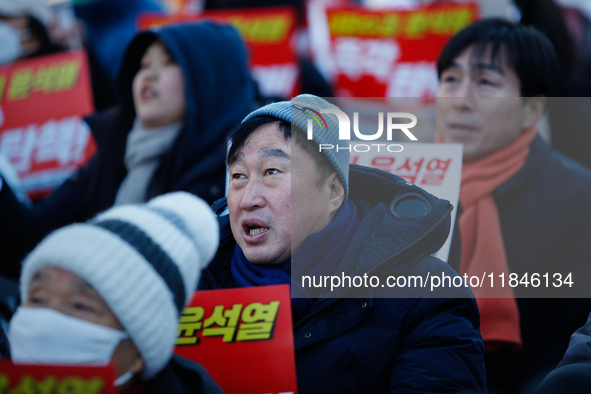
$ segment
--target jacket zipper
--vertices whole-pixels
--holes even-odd
[[[446,220],[453,210],[453,206],[450,204],[444,211],[438,220],[430,228],[425,231],[413,241],[378,263],[372,269],[367,272],[368,275],[374,272],[386,263],[396,258],[418,244]],[[293,325],[294,331],[302,324],[322,311],[338,302],[350,289],[346,289],[341,295],[310,314],[307,315]]]

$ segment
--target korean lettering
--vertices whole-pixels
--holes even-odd
[[[424,162],[424,158],[421,159],[412,163],[410,157],[405,160],[404,164],[396,169],[396,174],[402,178],[412,183],[416,183],[416,179],[419,172]]]
[[[224,311],[224,306],[220,305],[215,306],[212,315],[204,321],[204,325],[203,336],[216,336],[223,335],[223,342],[229,342],[233,341],[236,329],[242,308],[242,304],[234,304],[231,309]],[[215,325],[218,327],[211,327]]]
[[[426,171],[421,182],[421,185],[441,185],[447,171],[451,162],[451,158],[447,160],[442,160],[435,158],[430,160],[426,167]]]

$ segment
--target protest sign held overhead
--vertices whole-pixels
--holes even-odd
[[[309,15],[309,19],[313,40],[322,41],[322,32],[328,35],[328,43],[312,43],[316,60],[332,78],[337,96],[355,97],[435,97],[437,86],[436,59],[446,42],[458,31],[477,19],[478,15],[478,6],[473,2],[459,4],[451,3],[421,7],[410,10],[372,10],[359,7],[345,6],[330,7],[324,10],[325,17]]]
[[[216,22],[230,24],[238,30],[244,40],[250,56],[250,69],[259,86],[262,93],[269,96],[288,98],[299,93],[298,83],[300,74],[298,61],[293,45],[296,20],[296,11],[289,7],[266,7],[256,9],[208,11],[198,14],[179,14],[172,16],[156,13],[145,13],[140,16],[139,23],[139,29],[148,29],[153,27],[208,19]]]

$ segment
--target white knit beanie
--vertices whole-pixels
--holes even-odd
[[[196,288],[201,269],[207,265],[215,254],[219,241],[218,224],[210,207],[202,200],[188,193],[176,192],[157,197],[146,204],[138,205],[122,205],[106,211],[87,223],[70,225],[54,232],[44,239],[24,261],[21,279],[21,299],[26,303],[29,285],[33,275],[42,267],[49,266],[60,268],[71,272],[86,280],[103,298],[131,338],[144,359],[146,366],[142,376],[148,380],[166,366],[172,354],[177,334],[179,315]]]

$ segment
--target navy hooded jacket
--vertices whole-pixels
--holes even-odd
[[[431,293],[429,288],[414,287],[370,288],[356,294],[352,288],[330,298],[319,298],[307,314],[293,325],[298,386],[298,393],[405,393],[410,392],[433,393],[448,393],[485,392],[484,348],[479,331],[479,316],[477,306],[470,290],[464,287],[447,292]],[[456,273],[446,264],[430,255],[443,245],[449,232],[452,207],[448,201],[441,200],[396,176],[377,169],[351,165],[349,176],[350,192],[349,197],[356,205],[361,222],[339,267],[335,272],[345,271],[350,276],[367,274],[380,276],[383,285],[388,276],[419,276],[426,277],[427,273],[457,277]],[[220,244],[216,257],[202,273],[199,285],[200,290],[235,287],[230,268],[235,242],[231,232],[228,215],[222,214],[227,202],[221,201],[214,206],[220,223]],[[447,295],[454,298],[431,298]]]
[[[157,40],[162,41],[183,71],[187,110],[182,130],[169,151],[164,155],[147,188],[147,199],[170,191],[189,191],[210,203],[223,196],[225,180],[225,139],[228,132],[256,107],[256,86],[247,68],[247,54],[239,34],[231,26],[203,23],[180,25],[139,34],[130,45],[125,56],[119,78],[119,105],[86,119],[98,146],[97,152],[91,160],[53,193],[47,200],[29,210],[15,199],[7,184],[0,191],[0,274],[18,277],[22,258],[50,231],[73,222],[84,221],[113,205],[119,188],[127,172],[123,162],[128,134],[132,127],[135,116],[131,89],[133,78],[139,69],[141,58],[148,47]]]

